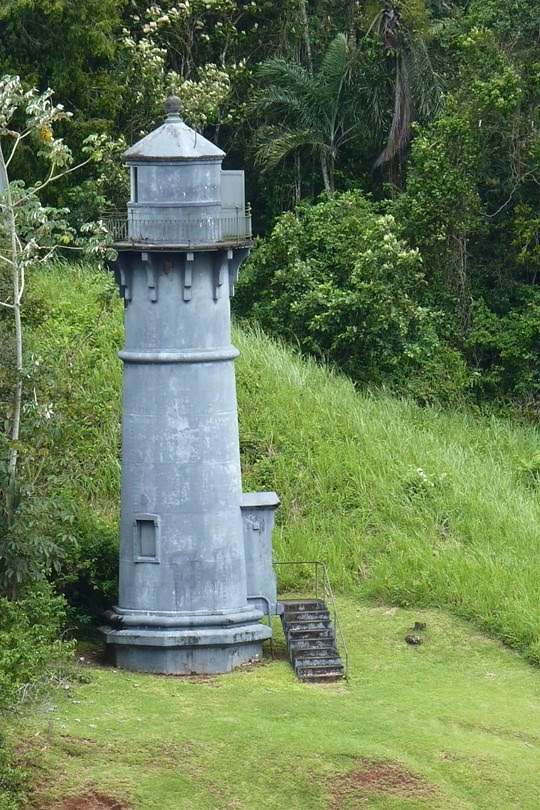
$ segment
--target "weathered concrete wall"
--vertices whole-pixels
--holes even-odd
[[[108,642],[117,645],[118,665],[155,671],[227,671],[233,664],[261,654],[261,643],[271,632],[258,622],[263,613],[247,601],[246,569],[241,504],[242,499],[234,363],[237,351],[230,343],[229,289],[245,251],[151,253],[133,250],[120,255],[122,290],[126,298],[124,349],[119,353],[124,365],[121,537],[120,546],[120,599],[115,611],[120,627],[108,633]],[[206,647],[195,655],[193,647]]]
[[[274,615],[277,611],[277,588],[272,556],[272,533],[274,525],[275,511],[280,502],[275,492],[251,492],[242,494],[241,507],[244,530],[244,548],[246,571],[246,582],[249,602],[267,614]]]

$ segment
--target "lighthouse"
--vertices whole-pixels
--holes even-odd
[[[126,669],[174,674],[221,673],[262,656],[262,644],[271,634],[271,627],[260,620],[276,611],[276,586],[272,562],[271,535],[278,498],[274,493],[242,493],[234,362],[239,352],[231,343],[230,301],[238,271],[251,246],[251,221],[245,206],[243,171],[222,171],[223,151],[182,122],[179,99],[166,99],[166,121],[123,154],[131,175],[131,195],[126,214],[111,222],[117,256],[115,271],[124,305],[124,345],[119,354],[123,367],[121,512],[118,604],[107,613],[107,625],[101,628],[117,666]]]

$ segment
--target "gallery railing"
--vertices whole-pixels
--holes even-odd
[[[187,215],[183,218],[171,219],[160,219],[139,218],[135,212],[109,212],[102,215],[101,219],[115,243],[124,244],[167,245],[178,247],[192,247],[224,243],[238,245],[251,239],[251,210],[237,209],[228,209],[217,216],[197,217]]]

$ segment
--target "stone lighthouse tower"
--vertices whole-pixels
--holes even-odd
[[[118,256],[115,269],[125,307],[125,345],[119,355],[124,364],[119,604],[107,614],[109,625],[101,628],[120,668],[180,674],[223,672],[262,655],[262,641],[271,635],[270,627],[259,622],[264,613],[276,612],[275,578],[271,559],[271,534],[277,497],[272,492],[242,495],[234,364],[238,352],[231,344],[229,298],[241,263],[250,249],[250,221],[245,209],[243,172],[222,172],[223,152],[181,121],[179,99],[168,98],[166,122],[123,154],[131,173],[131,196],[126,217],[111,224]]]

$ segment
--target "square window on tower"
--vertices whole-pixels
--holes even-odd
[[[134,525],[134,562],[159,563],[160,542],[159,519],[157,515],[146,514],[135,516]]]

